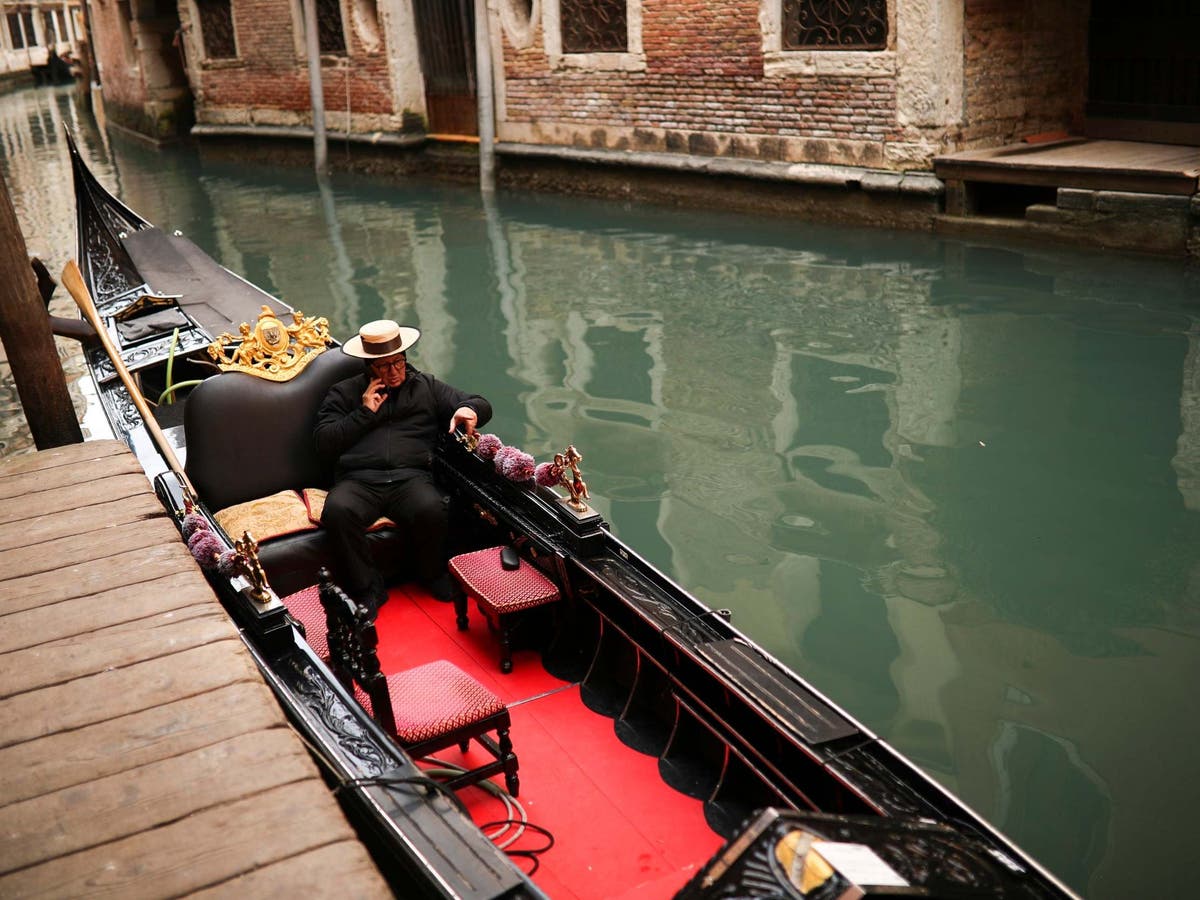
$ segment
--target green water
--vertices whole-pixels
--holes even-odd
[[[204,159],[188,149],[153,150],[99,132],[75,111],[70,92],[41,89],[0,98],[0,158],[28,238],[61,270],[74,241],[63,123],[77,127],[99,178],[144,216],[184,232],[228,266],[309,314],[325,315],[343,340],[364,320],[390,316],[424,330],[413,362],[458,385],[488,394],[497,409],[490,431],[544,460],[570,442],[580,448],[593,501],[624,540],[708,603],[733,609],[733,622],[936,777],[1078,891],[1097,900],[1187,894],[1186,866],[1200,790],[1193,768],[1200,732],[1195,698],[1200,670],[1200,282],[1177,263],[933,239],[925,235],[826,228],[797,222],[502,193],[486,206],[474,190],[339,177],[323,195],[309,174]]]

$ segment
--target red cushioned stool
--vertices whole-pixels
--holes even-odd
[[[326,614],[319,599],[319,589],[316,584],[287,596],[280,598],[290,614],[299,622],[309,645],[320,659],[327,661],[329,654],[326,636],[327,632]]]
[[[354,602],[330,580],[328,570],[320,570],[319,599],[330,625],[327,634],[330,668],[368,714],[414,758],[420,758],[455,745],[465,754],[473,741],[487,753],[484,763],[454,776],[443,782],[453,791],[502,773],[509,793],[515,798],[519,792],[518,760],[510,740],[511,717],[504,702],[480,682],[447,660],[437,660],[400,672],[384,675],[378,657],[378,636],[373,611]]]
[[[500,561],[501,547],[494,547],[455,556],[449,561],[448,568],[469,597],[475,598],[478,607],[487,619],[490,627],[499,632],[500,646],[500,670],[506,674],[512,671],[511,644],[511,628],[516,615],[526,610],[556,601],[561,597],[557,587],[534,566],[523,559],[516,570],[505,570]],[[468,626],[467,612],[468,596],[462,596],[455,601],[458,630],[466,630]]]

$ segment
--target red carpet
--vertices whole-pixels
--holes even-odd
[[[513,722],[511,735],[520,763],[520,802],[530,821],[554,834],[555,846],[541,855],[534,881],[552,898],[655,900],[671,897],[717,850],[723,841],[705,824],[700,802],[673,791],[659,779],[657,760],[629,749],[616,738],[612,720],[594,713],[581,704],[578,685],[569,685],[546,673],[536,652],[515,652],[513,673],[500,674],[497,641],[473,607],[469,631],[457,632],[452,605],[437,602],[412,585],[393,589],[377,620],[382,668],[387,673],[437,659],[448,659],[478,678],[509,704]],[[459,793],[478,823],[504,818],[503,802],[478,787]],[[537,848],[546,844],[543,836],[529,831],[509,849]],[[448,764],[463,761],[455,748],[441,755]],[[528,872],[530,860],[516,860]]]

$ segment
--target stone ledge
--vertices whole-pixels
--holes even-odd
[[[189,133],[195,137],[262,137],[313,140],[313,130],[308,126],[250,125],[195,124]],[[377,132],[364,134],[330,131],[326,133],[329,140],[345,141],[375,145],[409,148],[421,145],[426,142],[426,136],[422,134],[397,135]]]
[[[1184,213],[1188,210],[1191,198],[1186,196],[1109,191],[1095,191],[1095,207],[1097,211],[1124,213],[1145,213],[1149,212],[1162,213]]]
[[[551,158],[592,164],[657,169],[846,188],[856,186],[867,192],[898,193],[932,197],[942,195],[944,183],[930,172],[893,172],[862,167],[812,163],[774,163],[751,160],[639,151],[631,151],[540,145],[511,142],[499,142],[494,146],[498,155],[531,158]]]
[[[1059,188],[1057,192],[1057,205],[1058,209],[1133,214],[1159,213],[1176,214],[1197,211],[1197,195],[1188,196],[1144,193]]]
[[[1095,192],[1090,190],[1067,188],[1059,188],[1057,192],[1057,207],[1061,209],[1080,210],[1089,211],[1095,209]]]

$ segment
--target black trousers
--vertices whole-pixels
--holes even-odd
[[[381,516],[386,516],[396,523],[408,546],[419,579],[428,582],[446,572],[446,543],[449,521],[449,499],[436,485],[430,472],[413,469],[409,475],[384,483],[369,483],[350,479],[337,482],[329,492],[323,510],[321,520],[334,542],[341,563],[345,590],[354,598],[381,604],[386,598],[386,585],[372,558],[367,536],[368,527]]]

